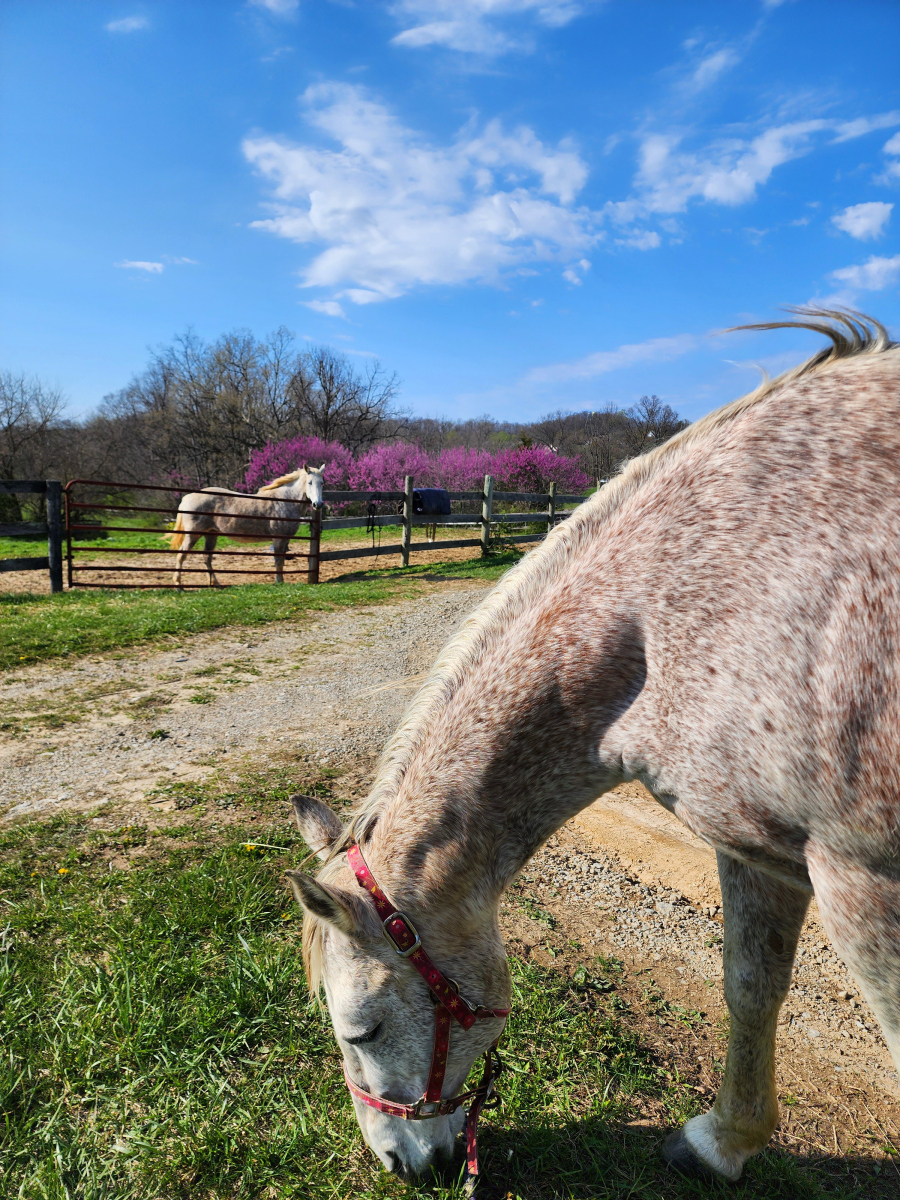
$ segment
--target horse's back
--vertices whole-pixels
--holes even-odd
[[[900,778],[897,733],[900,723],[900,350],[850,361],[787,387],[672,462],[629,500],[610,525],[601,573],[617,566],[634,577],[622,590],[623,601],[640,606],[647,682],[622,726],[645,747],[643,770],[655,791],[671,798],[682,819],[721,849],[801,864],[811,838],[884,862],[900,857]]]

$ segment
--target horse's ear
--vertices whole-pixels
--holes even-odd
[[[356,915],[348,900],[339,890],[322,883],[303,873],[289,870],[286,874],[289,880],[296,900],[308,912],[333,925],[346,935],[351,936],[358,932]]]
[[[290,799],[297,828],[310,848],[323,860],[327,858],[330,850],[335,841],[343,835],[343,827],[336,814],[321,801],[315,798],[294,793]]]
[[[327,462],[323,462],[319,468],[315,468],[315,469],[319,474],[323,473]]]
[[[309,471],[309,467],[308,463],[304,463],[302,469],[303,471],[307,472]]]

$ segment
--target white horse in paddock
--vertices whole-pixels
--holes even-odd
[[[252,543],[270,541],[275,565],[275,581],[283,584],[283,566],[290,538],[295,534],[301,520],[310,510],[323,507],[324,463],[319,468],[307,466],[271,481],[252,495],[212,487],[184,496],[180,502],[173,532],[167,536],[173,549],[177,551],[174,582],[180,589],[182,569],[186,556],[203,536],[209,585],[219,586],[212,565],[212,556],[219,536],[226,536],[235,541]]]
[[[539,847],[571,816],[623,781],[636,779],[717,852],[723,900],[725,995],[730,1014],[730,1038],[722,1086],[711,1109],[670,1136],[663,1155],[680,1170],[705,1169],[735,1181],[746,1159],[766,1146],[778,1119],[774,1062],[777,1015],[789,987],[798,937],[813,892],[831,941],[860,984],[900,1070],[900,350],[877,323],[855,314],[802,310],[796,326],[828,335],[832,344],[805,363],[690,426],[661,447],[631,463],[506,575],[445,648],[383,753],[372,791],[347,831],[320,801],[295,798],[298,827],[326,862],[316,878],[292,871],[291,883],[305,911],[304,950],[311,989],[324,988],[363,1135],[387,1168],[416,1173],[451,1148],[463,1118],[456,1097],[473,1063],[498,1037],[511,994],[497,912],[503,891]],[[462,1009],[473,1018],[453,1024],[441,1014]]]

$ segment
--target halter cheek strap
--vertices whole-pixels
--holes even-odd
[[[506,1018],[511,1010],[473,1006],[460,995],[457,986],[436,967],[423,948],[416,928],[408,917],[393,906],[368,869],[357,844],[347,850],[348,862],[360,885],[368,891],[382,922],[383,933],[399,955],[407,959],[425,980],[434,998],[435,1024],[431,1066],[425,1092],[415,1104],[399,1104],[368,1093],[353,1081],[344,1066],[345,1081],[352,1095],[367,1105],[388,1115],[408,1120],[422,1120],[451,1114],[470,1101],[466,1120],[467,1168],[470,1178],[478,1174],[477,1147],[477,1120],[482,1109],[499,1101],[492,1084],[502,1070],[497,1048],[499,1037],[486,1052],[483,1077],[477,1087],[451,1099],[442,1099],[442,1092],[448,1057],[450,1029],[454,1018],[463,1029],[470,1029],[478,1019]]]

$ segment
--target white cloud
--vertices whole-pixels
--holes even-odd
[[[725,47],[710,54],[701,60],[692,73],[688,82],[688,89],[694,91],[699,91],[711,85],[726,71],[730,69],[740,61],[740,56],[733,47]]]
[[[900,111],[849,121],[839,121],[823,118],[792,122],[770,127],[752,139],[734,138],[716,140],[697,153],[681,149],[683,138],[681,134],[655,132],[643,136],[639,152],[639,166],[635,179],[637,199],[614,205],[621,210],[620,220],[633,220],[642,212],[683,212],[691,200],[698,199],[729,206],[736,206],[754,200],[758,189],[767,183],[776,168],[808,153],[814,148],[816,135],[827,131],[834,132],[833,142],[844,142],[900,121]]]
[[[661,238],[658,232],[654,231],[635,232],[632,236],[616,240],[616,245],[621,245],[640,250],[646,250],[658,248],[661,244]]]
[[[851,294],[860,291],[882,291],[900,280],[900,254],[890,257],[871,256],[865,263],[842,268],[831,272],[829,277],[836,283],[845,285]]]
[[[162,257],[165,262],[174,265],[200,265],[199,261],[186,256],[177,256],[163,255]]]
[[[341,305],[335,301],[327,301],[313,300],[304,302],[305,306],[317,312],[333,317],[343,318],[345,314]]]
[[[247,0],[253,6],[263,8],[276,16],[284,17],[291,16],[297,11],[299,4],[299,0]]]
[[[576,360],[531,369],[525,376],[526,381],[537,383],[556,383],[568,380],[592,378],[639,363],[651,361],[670,361],[696,348],[698,341],[694,335],[685,334],[669,337],[655,338],[641,343],[623,345],[614,350],[598,352]]]
[[[859,137],[874,131],[900,124],[900,110],[894,110],[880,114],[870,117],[863,117],[850,121],[836,123],[833,143],[839,143]]]
[[[859,240],[871,240],[880,237],[884,232],[894,206],[892,203],[880,202],[866,202],[848,207],[832,217],[832,223],[840,230]]]
[[[400,123],[389,110],[358,87],[337,83],[312,86],[302,97],[308,121],[339,144],[333,151],[263,135],[244,140],[244,155],[272,188],[271,216],[252,225],[301,244],[319,244],[325,247],[302,272],[303,286],[342,289],[332,295],[360,305],[398,296],[421,284],[499,283],[507,275],[531,270],[530,264],[570,260],[583,254],[603,236],[596,229],[600,216],[574,203],[588,170],[571,142],[548,147],[526,126],[507,133],[496,120],[477,131],[469,125],[448,145],[435,145]]]
[[[138,270],[153,274],[161,274],[164,269],[163,262],[144,261],[124,260],[114,264],[115,268]]]
[[[652,212],[683,212],[691,198],[695,197],[721,204],[735,206],[754,199],[758,185],[766,183],[776,167],[807,152],[810,147],[811,135],[828,126],[825,120],[810,120],[770,128],[752,140],[730,139],[714,143],[699,155],[679,150],[680,137],[668,134],[649,134],[641,144],[636,182],[644,206]]]
[[[460,51],[481,54],[495,54],[532,48],[532,41],[526,37],[517,36],[501,25],[504,19],[528,17],[547,27],[561,27],[577,17],[586,5],[575,0],[395,0],[391,7],[394,14],[404,24],[411,22],[392,40],[395,44],[415,48],[437,45]]]
[[[900,156],[900,131],[887,142],[883,148],[884,153],[891,155],[895,155]]]
[[[583,281],[579,272],[585,273],[591,268],[591,264],[589,260],[583,258],[569,267],[563,273],[563,278],[574,285],[581,286]]]
[[[104,27],[108,33],[130,33],[140,31],[149,28],[149,21],[146,17],[140,16],[133,16],[108,22]]]

